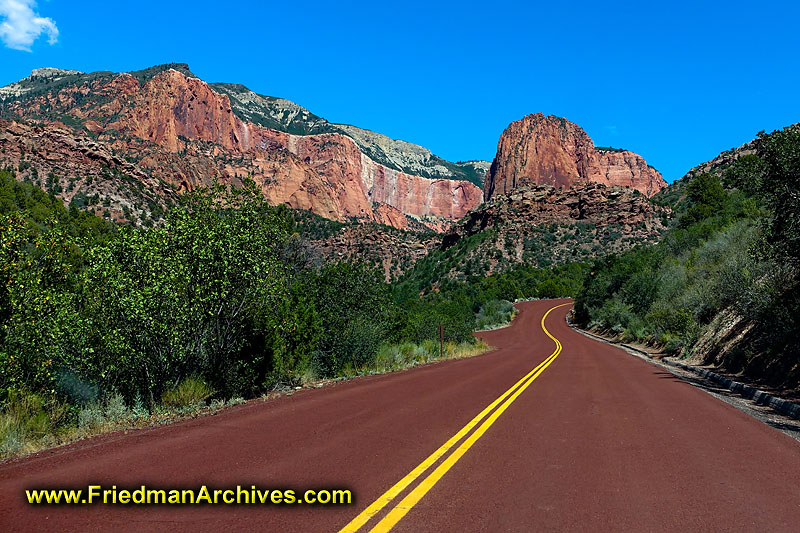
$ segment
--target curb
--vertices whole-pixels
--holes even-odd
[[[800,405],[777,397],[748,385],[730,379],[711,371],[669,359],[663,358],[659,362],[694,373],[748,399],[753,400],[756,404],[768,406],[780,414],[790,417],[796,420],[800,420]],[[583,334],[600,341],[616,346],[620,346],[644,355],[649,359],[653,359],[648,352],[626,344],[611,342],[604,338],[580,329],[568,322],[570,327]]]
[[[800,420],[800,405],[777,397],[748,385],[735,381],[708,370],[699,368],[679,362],[666,359],[662,359],[664,363],[692,372],[710,380],[733,392],[753,401],[757,404],[762,405],[767,405],[779,413],[790,417],[796,420]]]

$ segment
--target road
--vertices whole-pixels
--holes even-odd
[[[565,323],[569,300],[525,302],[512,327],[480,334],[498,350],[473,358],[424,366],[408,371],[341,382],[265,402],[254,401],[211,416],[157,428],[103,436],[0,466],[0,531],[123,530],[211,531],[215,530],[302,531],[374,530],[391,531],[712,530],[796,531],[800,520],[800,443],[646,362],[574,332]],[[28,505],[24,498],[25,488],[84,488],[89,485],[168,488],[258,486],[262,488],[347,488],[355,495],[352,505]]]

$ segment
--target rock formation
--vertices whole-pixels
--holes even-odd
[[[36,86],[37,75],[25,79],[10,97],[5,116],[38,121],[44,130],[57,129],[62,137],[72,135],[76,143],[92,142],[127,164],[126,175],[135,179],[145,176],[163,183],[165,188],[179,191],[209,184],[214,178],[235,183],[251,176],[271,203],[282,203],[340,221],[354,219],[408,228],[409,216],[438,231],[482,202],[482,189],[465,180],[425,178],[377,163],[347,134],[312,115],[316,129],[331,129],[331,133],[296,135],[242,120],[231,105],[231,98],[194,76],[185,68],[166,68],[147,76],[134,73],[85,75],[63,74],[54,88]],[[65,159],[46,164],[29,157],[29,164],[42,170],[37,177],[52,173],[67,179],[82,175],[81,160],[71,159],[65,151]],[[429,152],[416,146],[411,152],[420,166]],[[396,159],[405,144],[397,142],[386,147]],[[20,164],[9,155],[0,158],[8,164]],[[6,127],[19,130],[20,122],[7,122]],[[68,124],[55,121],[68,116]]]
[[[501,136],[496,155],[484,184],[484,193],[487,201],[497,194],[509,194],[519,186],[540,184],[564,187],[593,182],[606,185],[631,187],[650,197],[665,187],[666,183],[659,172],[650,166],[637,154],[627,151],[598,150],[583,129],[563,118],[536,113],[511,123]]]

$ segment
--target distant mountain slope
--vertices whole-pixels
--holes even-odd
[[[442,229],[482,201],[482,191],[474,183],[488,163],[474,162],[459,164],[442,161],[424,148],[350,126],[333,125],[288,100],[260,96],[239,85],[208,84],[196,77],[185,64],[169,64],[129,73],[98,72],[89,74],[55,69],[37,69],[32,75],[0,90],[0,117],[8,120],[5,127],[20,132],[27,121],[63,137],[71,133],[75,144],[93,143],[129,166],[124,175],[142,183],[141,175],[164,184],[161,188],[178,191],[209,183],[213,179],[240,181],[248,177],[254,178],[270,201],[312,211],[333,220],[373,221],[401,228],[409,227],[409,216],[430,228]],[[94,164],[79,157],[53,159],[32,154],[24,140],[8,133],[4,139],[18,148],[0,154],[0,164],[23,167],[19,177],[45,185],[45,175],[56,181],[52,189],[72,193],[81,183],[81,166]],[[112,213],[123,211],[113,200],[100,199]],[[106,165],[110,175],[124,170]]]
[[[280,131],[296,135],[309,135],[327,133],[335,133],[344,134],[354,140],[362,152],[374,161],[391,169],[398,170],[408,174],[434,179],[444,179],[467,180],[481,187],[490,162],[478,161],[463,163],[453,163],[440,158],[424,147],[404,141],[392,139],[384,135],[351,125],[331,123],[289,100],[257,94],[242,85],[219,83],[212,83],[211,87],[222,94],[226,94],[230,99],[232,108],[239,117],[246,121]]]
[[[499,195],[471,211],[448,231],[440,235],[423,234],[375,225],[343,225],[304,217],[301,226],[312,247],[323,256],[365,261],[381,269],[387,280],[401,278],[422,289],[434,287],[444,279],[459,280],[507,271],[521,265],[537,268],[576,262],[587,262],[610,253],[619,253],[641,244],[652,244],[658,241],[669,224],[671,209],[654,204],[638,191],[623,187],[607,187],[600,184],[591,183],[564,189],[547,185],[525,186],[510,195]]]

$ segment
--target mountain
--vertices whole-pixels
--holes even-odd
[[[486,179],[486,202],[471,209],[463,218],[435,237],[394,230],[377,225],[357,228],[346,226],[307,236],[315,249],[325,256],[362,260],[381,268],[387,280],[402,278],[424,291],[430,280],[459,279],[507,271],[518,265],[544,267],[578,261],[585,262],[605,254],[623,252],[637,245],[656,243],[668,227],[672,212],[671,207],[655,204],[646,196],[666,185],[660,174],[648,166],[641,157],[630,152],[596,148],[582,129],[564,119],[536,114],[511,124],[501,137],[497,155]]]
[[[258,95],[240,85],[209,84],[196,77],[185,64],[170,64],[130,73],[95,72],[90,74],[56,69],[37,69],[27,78],[0,89],[1,143],[0,164],[19,168],[20,177],[47,187],[69,202],[78,194],[98,199],[103,206],[91,209],[119,220],[143,220],[154,210],[127,199],[121,182],[150,182],[147,189],[164,193],[159,203],[169,203],[176,193],[210,183],[214,178],[235,183],[252,176],[271,203],[284,203],[294,208],[308,210],[333,220],[371,221],[406,229],[415,220],[431,229],[440,230],[482,202],[482,191],[477,185],[487,162],[450,163],[433,155],[428,149],[350,126],[332,124],[287,100]],[[60,138],[56,157],[41,157],[28,133],[45,139]],[[70,148],[91,146],[111,158],[99,160]],[[85,177],[100,174],[124,176],[123,180],[107,180],[99,186]]]
[[[516,264],[526,264],[541,267],[577,261],[584,261],[610,253],[619,253],[640,244],[656,243],[666,229],[671,212],[668,208],[655,205],[639,192],[630,188],[591,183],[564,188],[549,185],[521,185],[511,195],[497,195],[471,212],[441,237],[442,251],[460,247],[473,238],[475,242],[462,262],[482,262],[485,271],[489,273],[503,271]],[[449,273],[453,276],[458,268]]]
[[[497,152],[484,184],[484,193],[487,201],[497,194],[507,194],[523,184],[537,185],[542,184],[564,187],[593,182],[607,185],[628,186],[650,197],[667,185],[660,173],[648,165],[643,158],[631,151],[597,148],[582,128],[564,118],[537,113],[529,115],[518,121],[512,122],[500,137]]]
[[[210,184],[214,179],[235,184],[252,177],[271,204],[283,203],[310,214],[297,213],[311,246],[320,256],[364,260],[381,268],[387,280],[398,278],[422,261],[442,261],[442,276],[500,272],[519,264],[546,265],[585,260],[657,239],[670,212],[655,206],[645,197],[664,185],[660,175],[634,153],[597,149],[582,129],[564,119],[536,114],[511,124],[500,139],[495,162],[473,161],[452,163],[440,159],[425,148],[352,126],[331,123],[289,100],[259,95],[240,85],[203,82],[184,64],[169,64],[129,73],[89,73],[39,68],[28,77],[0,90],[0,166],[16,170],[17,178],[38,184],[76,206],[113,220],[148,225],[158,221],[180,192]],[[484,174],[487,203],[478,185]]]
[[[409,279],[422,290],[445,279],[463,280],[470,276],[480,276],[508,271],[516,266],[546,267],[574,262],[588,262],[609,253],[620,253],[641,244],[656,244],[667,229],[672,213],[670,208],[655,204],[638,191],[625,187],[589,183],[568,188],[560,188],[548,185],[524,185],[509,195],[500,195],[472,210],[443,234],[422,233],[373,224],[337,224],[331,221],[302,219],[300,225],[310,246],[322,257],[364,261],[380,269],[388,281],[400,278]]]

